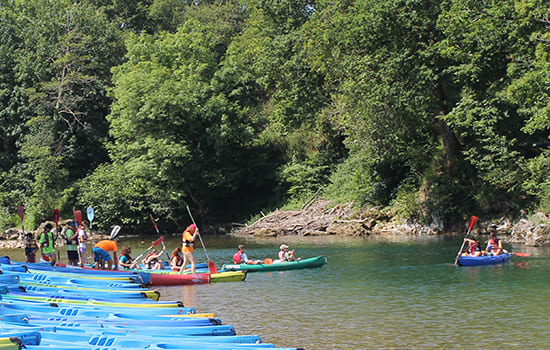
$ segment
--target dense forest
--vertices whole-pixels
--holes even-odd
[[[17,207],[25,206],[25,228],[52,218],[52,209],[60,209],[63,217],[72,217],[73,208],[95,207],[95,225],[106,229],[117,223],[133,230],[151,231],[150,212],[168,229],[181,229],[189,222],[188,205],[200,221],[214,223],[245,221],[259,212],[298,205],[317,192],[336,203],[354,202],[366,207],[392,208],[395,215],[428,224],[435,216],[452,223],[473,214],[514,216],[521,212],[550,211],[550,2],[541,0],[488,1],[474,0],[224,0],[220,1],[150,0],[0,0],[0,227],[20,226]]]

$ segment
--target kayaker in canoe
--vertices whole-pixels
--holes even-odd
[[[471,238],[465,238],[464,240],[468,243],[468,247],[466,251],[462,253],[462,256],[472,256],[476,257],[479,256],[484,255],[481,250],[479,241],[476,240]]]
[[[130,255],[132,251],[130,246],[123,246],[120,253],[119,260],[119,265],[126,269],[131,269],[138,268],[139,262],[134,260]]]
[[[49,222],[44,227],[43,231],[40,235],[39,242],[43,259],[50,262],[52,266],[55,266],[57,262],[56,257],[56,251],[54,245],[54,235],[52,231],[51,232],[52,226]]]
[[[238,245],[238,252],[237,252],[233,255],[233,259],[235,264],[259,264],[263,263],[262,261],[258,260],[252,260],[248,259],[247,255],[245,252],[245,247],[243,244],[239,244],[241,245]]]
[[[175,271],[179,271],[183,263],[182,250],[179,246],[172,251],[170,259],[170,264],[171,268]]]
[[[95,269],[103,269],[105,268],[104,264],[107,263],[107,269],[111,270],[113,266],[113,260],[114,262],[114,270],[118,269],[118,260],[117,255],[118,245],[119,239],[115,239],[113,240],[104,240],[100,241],[93,246],[93,252],[95,264]],[[113,258],[109,255],[109,252],[112,252]]]
[[[160,253],[157,249],[153,249],[143,260],[143,263],[147,269],[151,269],[158,270],[164,269],[164,265],[160,259],[159,259],[165,251],[164,247]]]
[[[280,246],[280,250],[278,254],[278,257],[280,261],[293,261],[297,260],[294,255],[294,250],[289,251],[289,246],[285,244],[283,244]]]
[[[503,249],[502,242],[501,240],[497,238],[496,231],[492,231],[491,234],[489,241],[488,240],[486,251],[492,255],[498,255],[502,253]]]
[[[182,235],[183,244],[182,242],[183,262],[180,268],[180,273],[183,272],[188,260],[191,264],[191,270],[194,275],[196,272],[196,265],[195,260],[193,254],[195,242],[194,242],[197,236],[199,231],[195,224],[190,224],[185,230]]]

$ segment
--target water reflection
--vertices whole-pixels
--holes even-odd
[[[529,248],[530,258],[512,257],[511,263],[499,266],[452,267],[461,240],[431,239],[427,240],[322,238],[278,239],[244,239],[204,237],[210,258],[220,267],[225,262],[229,262],[239,243],[246,243],[248,255],[259,259],[275,255],[281,242],[290,243],[299,255],[303,257],[325,255],[329,261],[323,268],[315,269],[269,273],[249,273],[245,282],[229,282],[201,285],[154,288],[161,292],[161,300],[183,300],[185,305],[195,307],[199,313],[215,313],[224,323],[234,325],[238,334],[258,334],[265,341],[281,347],[301,346],[309,350],[348,349],[387,349],[546,348],[550,322],[546,312],[550,309],[550,252],[546,249]],[[180,243],[179,237],[166,240],[168,248]],[[196,256],[199,262],[206,262],[206,258],[199,248]],[[127,243],[140,249],[140,241]],[[152,240],[143,239],[145,246]]]

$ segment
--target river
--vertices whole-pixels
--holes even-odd
[[[220,268],[225,261],[229,263],[238,243],[245,243],[249,258],[261,259],[275,256],[281,243],[288,243],[299,257],[325,255],[329,262],[321,268],[270,273],[250,273],[244,282],[228,282],[205,285],[153,288],[160,291],[162,300],[183,300],[185,305],[195,307],[198,312],[215,313],[224,323],[234,325],[238,334],[256,334],[279,347],[302,347],[309,350],[340,349],[436,349],[489,348],[511,349],[522,348],[540,349],[549,347],[550,319],[547,314],[550,309],[550,250],[546,248],[532,248],[504,245],[513,251],[531,253],[528,258],[513,256],[510,263],[498,266],[470,267],[452,267],[460,243],[459,239],[428,238],[424,239],[376,237],[362,238],[319,237],[309,238],[238,239],[233,237],[206,237],[204,239],[209,258]],[[149,239],[123,239],[123,244],[131,244],[135,255],[144,250],[156,237]],[[207,262],[200,243],[195,254],[198,262]],[[166,238],[168,248],[177,246],[179,237]],[[2,254],[21,259],[19,253],[0,251]]]

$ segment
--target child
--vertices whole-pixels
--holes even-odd
[[[85,228],[86,230],[86,226],[83,222],[81,225],[79,225],[77,233],[78,233],[78,243],[79,241],[78,248],[79,262],[81,267],[84,267],[87,262],[86,245],[87,242],[90,242],[86,233]]]
[[[32,232],[30,232],[25,235],[25,248],[26,262],[29,263],[35,263],[36,261],[36,251],[38,250],[38,246]]]
[[[164,265],[159,259],[164,252],[165,251],[164,247],[160,253],[155,249],[152,250],[146,257],[143,261],[143,262],[147,269],[152,269],[159,270],[164,269]]]

